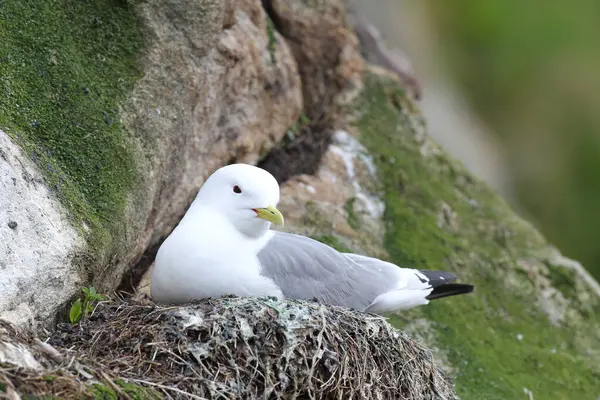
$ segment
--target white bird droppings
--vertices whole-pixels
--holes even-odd
[[[363,209],[373,218],[378,218],[382,217],[385,210],[385,205],[380,199],[368,193],[361,185],[356,175],[355,162],[357,158],[364,163],[370,175],[376,179],[376,168],[371,156],[369,155],[364,147],[357,139],[344,130],[337,130],[332,137],[332,143],[329,150],[341,157],[344,162],[349,179],[355,191],[355,196],[361,204]]]

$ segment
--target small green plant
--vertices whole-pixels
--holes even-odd
[[[275,33],[276,29],[271,19],[267,14],[266,19],[267,30],[268,44],[268,49],[271,59],[271,63],[276,63],[276,50],[277,38]]]
[[[289,142],[293,142],[296,138],[297,134],[304,128],[310,124],[311,122],[310,118],[303,112],[302,112],[299,117],[297,121],[292,124],[287,131],[284,140],[288,140]]]
[[[354,204],[357,199],[356,197],[351,197],[346,203],[344,207],[344,208],[347,213],[347,221],[350,226],[351,227],[356,230],[360,228],[360,220],[354,209]]]
[[[106,300],[107,296],[97,293],[94,287],[91,286],[82,288],[83,295],[83,301],[81,297],[76,300],[72,305],[69,314],[69,318],[72,325],[80,321],[82,317],[89,315],[93,310],[93,308],[96,302]]]
[[[300,114],[299,121],[300,125],[305,126],[310,124],[311,123],[311,119],[303,112]]]

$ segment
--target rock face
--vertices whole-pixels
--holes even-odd
[[[65,210],[53,193],[49,190],[36,166],[6,134],[0,130],[0,304],[0,319],[7,319],[18,324],[27,324],[36,315],[43,319],[52,319],[56,311],[56,305],[65,302],[83,281],[83,277],[77,269],[68,267],[73,263],[72,257],[83,249],[84,241],[80,234],[72,227]]]
[[[338,0],[323,2],[309,2],[294,0],[262,1],[273,23],[283,35],[290,47],[298,64],[304,100],[304,111],[298,124],[291,130],[290,135],[293,139],[271,151],[259,166],[271,171],[279,182],[283,182],[299,174],[314,174],[336,128],[343,125],[344,114],[340,108],[345,104],[349,104],[360,90],[365,63],[360,53],[358,42],[348,23],[344,2]]]
[[[342,129],[333,133],[332,142],[324,156],[317,172],[313,175],[300,175],[286,182],[281,188],[281,199],[279,208],[286,217],[285,230],[315,237],[322,241],[334,234],[344,247],[353,249],[373,256],[385,258],[387,254],[383,250],[383,242],[385,230],[382,222],[385,206],[378,196],[377,187],[377,174],[372,157],[357,139],[358,132],[351,133]]]
[[[38,146],[49,154],[64,153],[59,156],[50,155],[48,159],[64,168],[64,181],[74,182],[72,189],[82,209],[70,221],[56,199],[68,196],[48,194],[53,178],[41,179],[46,164],[18,163],[23,157],[2,133],[2,166],[8,191],[2,193],[1,204],[11,204],[0,213],[6,220],[0,230],[4,267],[0,269],[0,314],[17,324],[37,318],[45,323],[66,300],[76,292],[76,285],[91,280],[101,290],[107,291],[115,288],[148,247],[172,230],[204,180],[215,169],[231,161],[255,163],[262,154],[277,143],[300,114],[303,103],[296,63],[285,41],[268,23],[259,1],[249,0],[225,3],[220,1],[159,0],[146,2],[117,11],[140,19],[146,47],[138,54],[141,77],[123,97],[118,115],[105,121],[108,126],[121,125],[120,140],[129,150],[122,154],[124,171],[110,171],[111,175],[122,176],[132,174],[135,178],[113,187],[98,188],[100,207],[107,202],[102,197],[119,191],[120,203],[99,218],[89,208],[88,183],[102,180],[92,170],[90,179],[78,179],[78,167],[69,162],[86,146],[85,135],[73,149],[54,148],[53,135],[63,135],[62,125],[54,132],[41,122],[36,131],[22,141],[25,148],[44,139]],[[5,111],[11,136],[23,139],[20,126],[11,126],[10,107],[21,100],[8,97]],[[90,6],[80,11],[101,20],[101,10]],[[29,10],[29,6],[13,5],[15,9],[6,11],[10,17]],[[53,24],[57,14],[41,15],[49,19],[41,24]],[[106,77],[119,86],[122,76]],[[10,229],[11,215],[19,226]],[[95,29],[113,29],[98,23]],[[76,202],[67,197],[67,209]],[[109,134],[89,132],[88,136]],[[115,44],[106,38],[108,48]],[[61,8],[58,14],[70,12]]]
[[[265,14],[259,1],[246,0],[228,4],[236,6],[226,7],[219,1],[177,1],[149,2],[140,6],[140,14],[149,33],[149,49],[144,61],[145,76],[138,83],[132,94],[132,100],[125,117],[126,125],[141,136],[154,140],[153,159],[148,160],[149,187],[147,193],[152,200],[143,214],[145,218],[144,239],[137,243],[145,249],[153,240],[169,231],[196,194],[203,181],[217,168],[231,161],[256,163],[261,155],[281,139],[290,125],[299,117],[302,106],[301,86],[295,62],[286,43],[277,32],[268,26]]]
[[[267,0],[263,2],[276,28],[286,39],[298,64],[299,73],[302,79],[305,111],[309,118],[316,119],[332,111],[347,94],[359,84],[364,67],[364,61],[361,56],[358,41],[348,22],[345,4],[340,0],[308,2],[300,0]]]

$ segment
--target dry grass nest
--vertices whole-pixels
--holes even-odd
[[[109,398],[278,399],[456,399],[452,383],[435,364],[429,351],[392,327],[381,317],[317,303],[291,300],[281,301],[270,298],[257,299],[228,297],[207,300],[180,307],[161,307],[145,301],[126,300],[99,304],[92,315],[77,325],[61,324],[48,340],[41,342],[30,335],[0,324],[0,346],[4,336],[27,347],[43,367],[37,370],[12,367],[3,360],[0,347],[0,398],[10,392],[37,396],[52,395],[58,398]]]

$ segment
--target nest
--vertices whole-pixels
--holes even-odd
[[[99,304],[92,315],[76,326],[62,324],[46,344],[37,343],[35,354],[46,369],[39,371],[0,367],[0,380],[22,394],[53,395],[65,398],[93,397],[89,384],[95,382],[94,391],[111,390],[120,398],[296,399],[456,399],[452,383],[434,363],[429,351],[389,325],[382,317],[318,303],[292,300],[280,301],[269,298],[256,299],[229,297],[202,301],[182,307],[160,307],[148,302],[125,301]],[[20,337],[32,347],[36,339]],[[135,387],[146,391],[143,397],[134,391]]]

